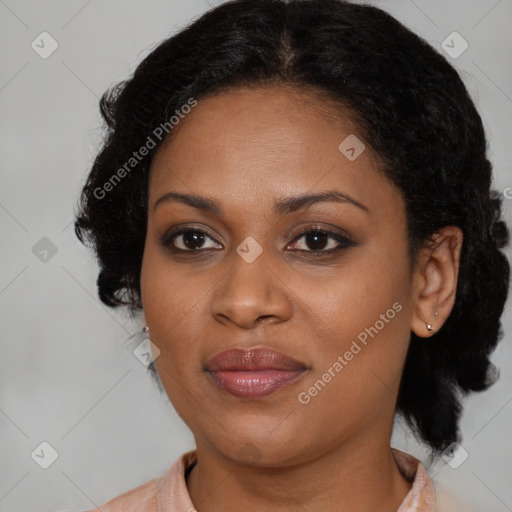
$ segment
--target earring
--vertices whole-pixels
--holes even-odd
[[[425,321],[428,332],[432,332],[434,329],[434,328],[430,323],[426,322]],[[435,317],[438,317],[438,308],[437,303],[434,308],[434,313]]]
[[[148,334],[149,332],[149,328],[148,326],[144,326],[142,330],[144,333]]]

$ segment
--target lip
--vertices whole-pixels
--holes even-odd
[[[263,348],[254,348],[250,349],[233,349],[224,351],[216,355],[207,362],[206,369],[212,380],[219,388],[239,398],[257,398],[272,394],[278,390],[293,383],[307,370],[306,366],[294,359],[274,350]]]

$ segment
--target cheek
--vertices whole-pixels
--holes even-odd
[[[164,341],[173,338],[188,322],[187,317],[193,310],[195,296],[193,286],[184,286],[183,279],[175,267],[171,266],[160,249],[151,244],[146,244],[141,271],[141,291],[143,308],[146,322],[150,327],[151,340],[158,346],[164,356],[173,349],[172,345]]]
[[[399,381],[408,345],[410,333],[409,275],[406,249],[400,250],[396,246],[387,253],[381,248],[374,253],[370,250],[356,258],[319,289],[309,284],[309,295],[307,304],[311,312],[308,317],[315,320],[319,328],[317,332],[329,333],[314,350],[315,366],[310,382],[318,380],[329,381],[329,393],[322,392],[324,398],[358,403],[375,404],[381,392],[388,393],[385,388],[395,389]],[[311,332],[312,339],[318,333]],[[342,393],[343,399],[336,394]]]
[[[171,262],[169,257],[156,242],[147,241],[142,262],[141,275],[141,289],[143,306],[147,322],[151,327],[152,332],[156,332],[164,328],[171,329],[174,324],[193,308],[196,292],[192,280],[187,280],[181,268]]]
[[[378,322],[377,326],[382,333],[390,331],[389,326],[406,322],[405,314],[397,314],[396,309],[403,309],[408,296],[409,282],[406,262],[395,252],[386,256],[381,249],[380,252],[362,251],[355,255],[348,265],[341,267],[319,286],[317,282],[311,282],[304,277],[303,289],[308,291],[304,295],[309,306],[312,310],[330,330],[332,336],[340,341],[355,338],[360,333]],[[397,301],[401,307],[393,306]]]
[[[201,337],[192,335],[195,329],[202,330],[199,323],[204,322],[204,314],[199,314],[198,309],[201,304],[200,300],[205,291],[199,293],[193,279],[186,278],[169,262],[158,248],[146,246],[141,271],[141,290],[145,319],[150,328],[150,340],[160,349],[160,354],[155,360],[155,367],[169,400],[187,424],[194,424],[195,410],[201,400],[200,391],[191,379],[202,372],[197,341]]]
[[[190,383],[185,383],[203,372],[202,358],[212,326],[209,298],[223,276],[214,270],[199,273],[183,265],[179,265],[170,261],[169,256],[156,245],[147,244],[142,264],[141,275],[141,293],[145,319],[150,328],[150,339],[160,350],[160,356],[154,361],[164,384],[165,372],[171,375],[169,382],[170,388],[182,385],[190,389]],[[174,391],[165,386],[168,394]]]

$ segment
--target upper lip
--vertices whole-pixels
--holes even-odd
[[[298,361],[280,352],[266,348],[253,348],[249,349],[231,349],[223,351],[215,355],[206,363],[206,369],[211,372],[218,371],[244,371],[272,369],[279,370],[305,370],[306,366]]]

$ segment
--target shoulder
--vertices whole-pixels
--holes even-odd
[[[87,512],[168,512],[175,509],[177,505],[184,510],[193,508],[186,485],[185,474],[187,469],[197,461],[196,451],[192,450],[180,456],[171,466],[163,476],[151,480],[114,498],[97,508]]]
[[[89,512],[150,512],[157,511],[157,493],[161,478],[155,478],[110,500],[101,506]]]
[[[411,488],[397,512],[435,512],[436,508],[436,498],[434,486],[423,464],[417,459],[411,455],[398,449],[392,448],[392,454],[399,469],[402,474],[411,484]]]

